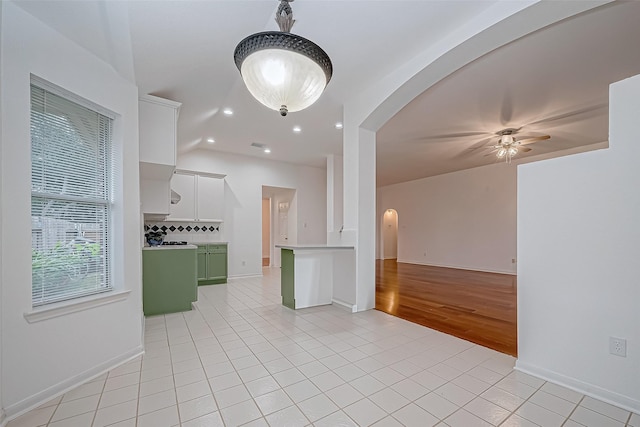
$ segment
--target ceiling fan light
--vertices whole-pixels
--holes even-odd
[[[501,136],[500,143],[504,145],[510,145],[514,143],[514,139],[513,135],[509,134],[506,134]]]
[[[499,158],[503,158],[505,157],[507,153],[507,149],[503,147],[501,147],[497,152],[497,157]]]
[[[517,154],[518,152],[518,148],[513,146],[512,146],[507,149],[508,153],[509,156],[513,156]]]

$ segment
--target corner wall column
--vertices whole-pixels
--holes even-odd
[[[343,157],[336,155],[327,155],[327,243],[331,245],[340,241],[340,231],[343,225]]]
[[[375,132],[361,128],[345,119],[344,136],[344,162],[343,166],[344,174],[344,228],[341,238],[341,243],[353,245],[356,251],[355,262],[355,274],[356,300],[357,312],[375,308],[375,243],[376,233],[375,226],[376,204],[375,200],[376,184],[376,141]]]

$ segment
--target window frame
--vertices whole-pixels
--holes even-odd
[[[32,210],[35,198],[72,204],[77,203],[96,207],[96,212],[100,209],[104,209],[104,222],[97,220],[93,224],[104,224],[99,229],[105,236],[99,240],[100,261],[98,265],[101,270],[102,279],[97,281],[94,289],[83,292],[73,292],[73,288],[61,295],[41,301],[34,298],[33,287],[34,273],[32,260],[32,295],[31,302],[33,311],[24,315],[28,321],[37,321],[71,312],[84,310],[90,306],[101,305],[123,300],[131,291],[116,291],[114,284],[113,264],[114,260],[113,255],[114,202],[114,198],[116,173],[115,156],[117,148],[114,136],[117,116],[118,115],[96,104],[35,76],[31,74],[30,87],[30,99],[33,97],[33,87],[42,90],[107,118],[108,126],[108,135],[107,139],[96,144],[97,150],[104,152],[104,158],[100,164],[104,169],[104,184],[106,188],[104,197],[81,197],[35,190],[32,182],[31,189]],[[32,127],[33,121],[34,107],[30,100],[30,121]],[[30,130],[30,153],[34,153],[32,132]],[[36,246],[32,240],[32,253]],[[34,162],[32,157],[31,165],[33,170]],[[103,125],[99,124],[100,133]],[[32,222],[32,239],[34,230]],[[59,163],[64,167],[65,162]],[[31,215],[33,221],[33,209]],[[90,260],[84,260],[88,264]],[[101,144],[107,145],[102,148]]]

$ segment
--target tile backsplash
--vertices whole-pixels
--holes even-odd
[[[191,243],[201,243],[218,242],[223,241],[223,228],[222,223],[190,222],[176,222],[165,221],[161,222],[151,222],[145,223],[144,228],[145,233],[150,230],[156,231],[160,230],[168,233],[164,238],[165,241],[185,241]]]

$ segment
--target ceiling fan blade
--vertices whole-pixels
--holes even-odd
[[[560,122],[564,119],[582,120],[606,113],[608,107],[608,103],[601,103],[576,110],[569,112],[556,115],[541,119],[527,124],[527,126],[531,125],[542,124],[560,124],[555,122]]]
[[[513,107],[510,92],[507,88],[504,94],[503,99],[502,106],[501,104],[500,118],[502,125],[506,125],[511,122],[513,110]]]
[[[488,135],[491,133],[482,131],[480,132],[474,131],[476,132],[463,132],[447,134],[434,135],[412,138],[415,140],[428,140],[443,139],[447,139],[465,137],[483,135]]]
[[[485,148],[485,146],[495,137],[489,137],[487,138],[483,138],[482,140],[478,141],[466,149],[470,150],[476,150],[481,148]]]
[[[523,152],[528,152],[532,151],[532,148],[526,147],[524,147],[519,150]]]
[[[473,156],[477,150],[486,149],[493,149],[494,147],[487,144],[496,137],[488,137],[476,142],[469,147],[463,150],[453,157],[455,159],[462,159]]]
[[[549,135],[543,135],[545,136],[541,136],[529,138],[517,141],[520,145],[526,145],[537,142],[538,141],[547,140],[551,138]]]

